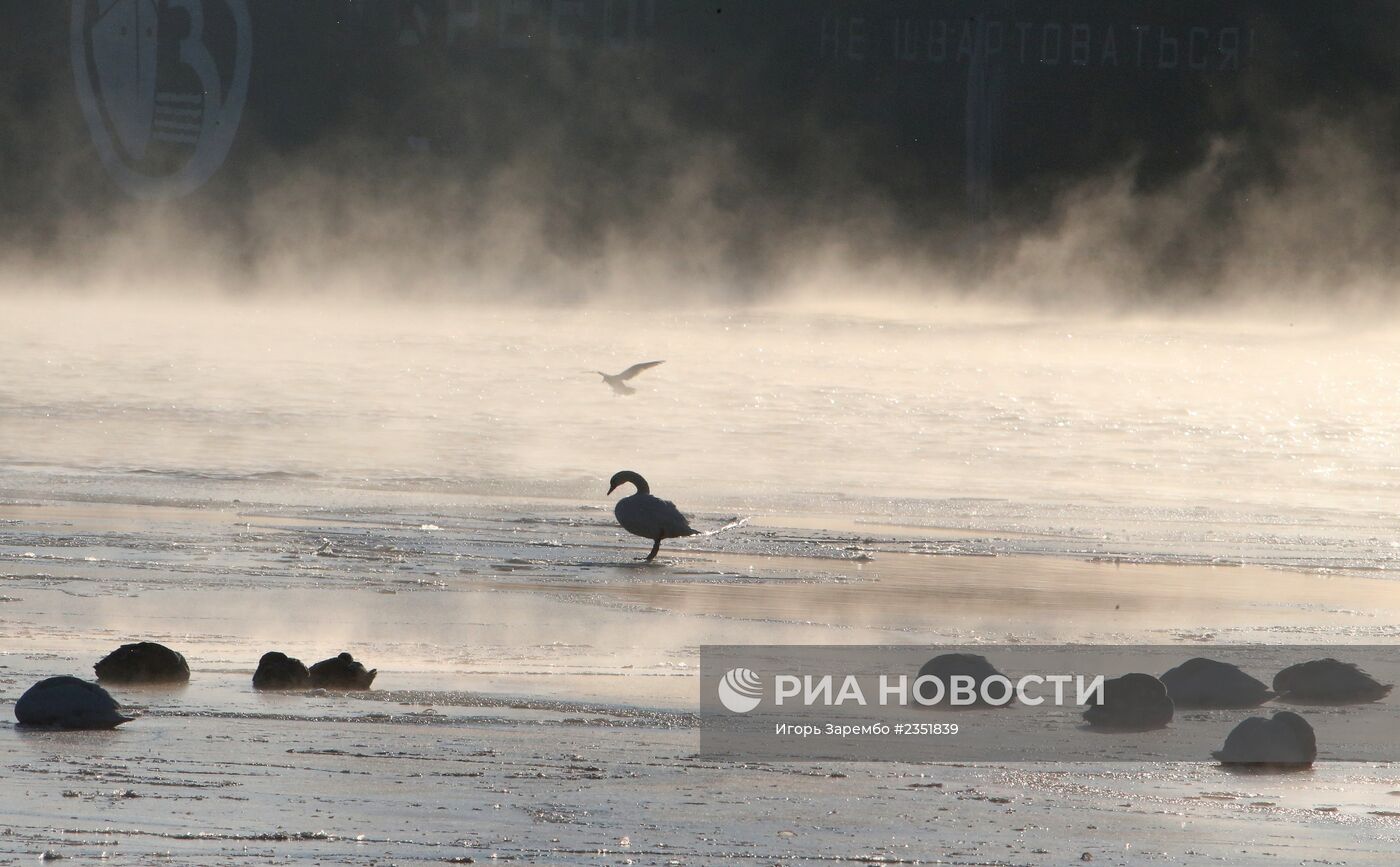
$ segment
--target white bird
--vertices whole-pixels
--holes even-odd
[[[672,502],[663,500],[651,494],[648,482],[636,472],[625,470],[615,474],[610,480],[609,495],[622,484],[633,483],[637,492],[619,500],[615,507],[615,516],[619,524],[630,533],[652,540],[654,545],[645,560],[650,561],[657,557],[662,539],[696,535],[700,533],[690,526],[687,519]]]
[[[617,395],[629,395],[635,393],[636,389],[625,383],[644,371],[664,363],[663,360],[634,364],[620,373],[611,375],[600,371],[592,371],[602,377],[603,381],[609,385]]]
[[[110,729],[133,719],[119,713],[119,705],[106,690],[96,684],[69,676],[58,676],[41,680],[24,693],[16,703],[14,713],[20,725],[68,729]]]

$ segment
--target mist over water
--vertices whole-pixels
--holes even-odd
[[[15,206],[2,220],[4,283],[66,292],[118,288],[141,298],[151,289],[278,298],[353,296],[642,305],[743,304],[824,293],[862,302],[892,291],[930,301],[949,296],[1074,310],[1207,309],[1244,302],[1336,304],[1391,315],[1400,228],[1399,16],[1393,4],[1355,0],[1318,9],[1240,2],[1086,4],[1083,8],[996,3],[757,2],[722,5],[589,0],[552,13],[553,4],[424,0],[310,4],[209,2],[203,41],[223,87],[221,127],[238,127],[226,154],[159,145],[143,161],[101,145],[140,92],[109,105],[97,59],[62,8],[0,3],[9,36],[4,68],[16,86],[0,96],[14,157],[0,171]],[[190,25],[184,6],[157,4],[159,63],[152,87],[197,90],[173,49]],[[158,180],[185,156],[211,176],[179,198],[135,188],[121,167]],[[74,92],[74,78],[94,88],[86,103]],[[241,78],[236,58],[252,46]]]
[[[1065,10],[1008,4],[770,3],[711,8],[640,2],[575,4],[577,32],[564,33],[533,4],[368,3],[345,7],[220,2],[201,39],[223,90],[202,89],[172,51],[193,22],[181,5],[158,4],[151,99],[200,106],[225,149],[169,137],[144,157],[111,144],[141,126],[135,90],[114,103],[99,58],[124,57],[133,44],[19,5],[0,12],[34,24],[7,57],[15,161],[0,168],[0,183],[19,191],[0,249],[0,458],[6,495],[221,502],[252,490],[263,502],[339,505],[372,491],[556,498],[606,508],[604,480],[619,468],[644,472],[657,492],[711,518],[770,513],[1001,534],[1001,550],[1263,560],[1298,566],[1389,567],[1397,490],[1394,332],[1400,259],[1400,127],[1395,6],[1358,1],[1314,14],[1244,3],[1128,4],[1070,20]],[[633,397],[617,398],[592,374],[655,359]],[[168,194],[193,166],[209,177]],[[620,31],[610,14],[625,5],[636,13]]]
[[[1258,0],[1023,2],[1016,0],[461,0],[0,0],[0,444],[0,705],[43,676],[80,674],[118,643],[152,639],[188,654],[191,684],[173,691],[113,688],[140,717],[116,733],[34,733],[0,723],[0,758],[27,795],[0,810],[0,851],[145,863],[160,859],[445,860],[728,862],[1161,861],[1393,860],[1395,782],[1386,766],[1318,768],[1257,783],[1200,761],[1168,765],[1153,751],[1167,732],[1094,742],[1143,760],[1125,772],[1098,764],[1034,769],[924,763],[851,769],[695,760],[697,661],[701,644],[870,644],[1162,643],[1183,659],[1219,642],[1385,643],[1400,637],[1400,391],[1400,6],[1389,0],[1284,5]],[[273,648],[312,662],[345,650],[379,672],[373,692],[267,693],[249,688],[255,662]],[[707,534],[665,541],[656,561],[614,521],[608,477],[635,469]],[[1178,714],[1174,730],[1217,744],[1237,721],[1228,711]],[[1325,755],[1361,707],[1309,708]],[[618,397],[599,376],[658,359]],[[1058,735],[1091,737],[1070,714]]]
[[[1400,369],[1392,331],[1300,323],[1255,325],[1014,315],[951,305],[886,317],[790,307],[672,313],[599,308],[554,309],[421,306],[30,301],[16,303],[6,325],[0,408],[7,420],[0,462],[98,475],[98,487],[140,483],[131,473],[188,478],[194,495],[202,480],[247,479],[320,486],[560,497],[607,505],[604,480],[619,468],[641,470],[658,492],[691,508],[730,514],[779,511],[894,517],[929,525],[1100,532],[1127,522],[1141,543],[1180,523],[1228,554],[1256,532],[1250,524],[1326,526],[1365,552],[1400,507],[1400,467],[1395,463],[1400,407],[1388,385]],[[612,372],[654,357],[667,362],[633,380],[639,394],[616,398],[591,370]]]

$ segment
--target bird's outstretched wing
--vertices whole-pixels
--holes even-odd
[[[640,373],[646,370],[664,363],[664,360],[659,360],[635,364],[615,376],[621,380],[628,380],[636,376]]]

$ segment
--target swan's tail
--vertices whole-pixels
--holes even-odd
[[[750,519],[750,517],[736,517],[729,518],[726,523],[718,528],[713,530],[701,532],[697,531],[693,535],[697,537],[706,537],[713,536],[725,531],[745,525]]]

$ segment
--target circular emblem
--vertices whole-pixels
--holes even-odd
[[[718,684],[717,691],[721,704],[730,711],[736,713],[746,713],[756,708],[762,700],[762,680],[754,671],[744,668],[736,668],[728,671]]]
[[[70,49],[79,100],[92,139],[109,175],[130,195],[143,198],[169,198],[188,194],[203,185],[222,166],[235,138],[246,99],[251,65],[252,39],[248,0],[71,0]]]

